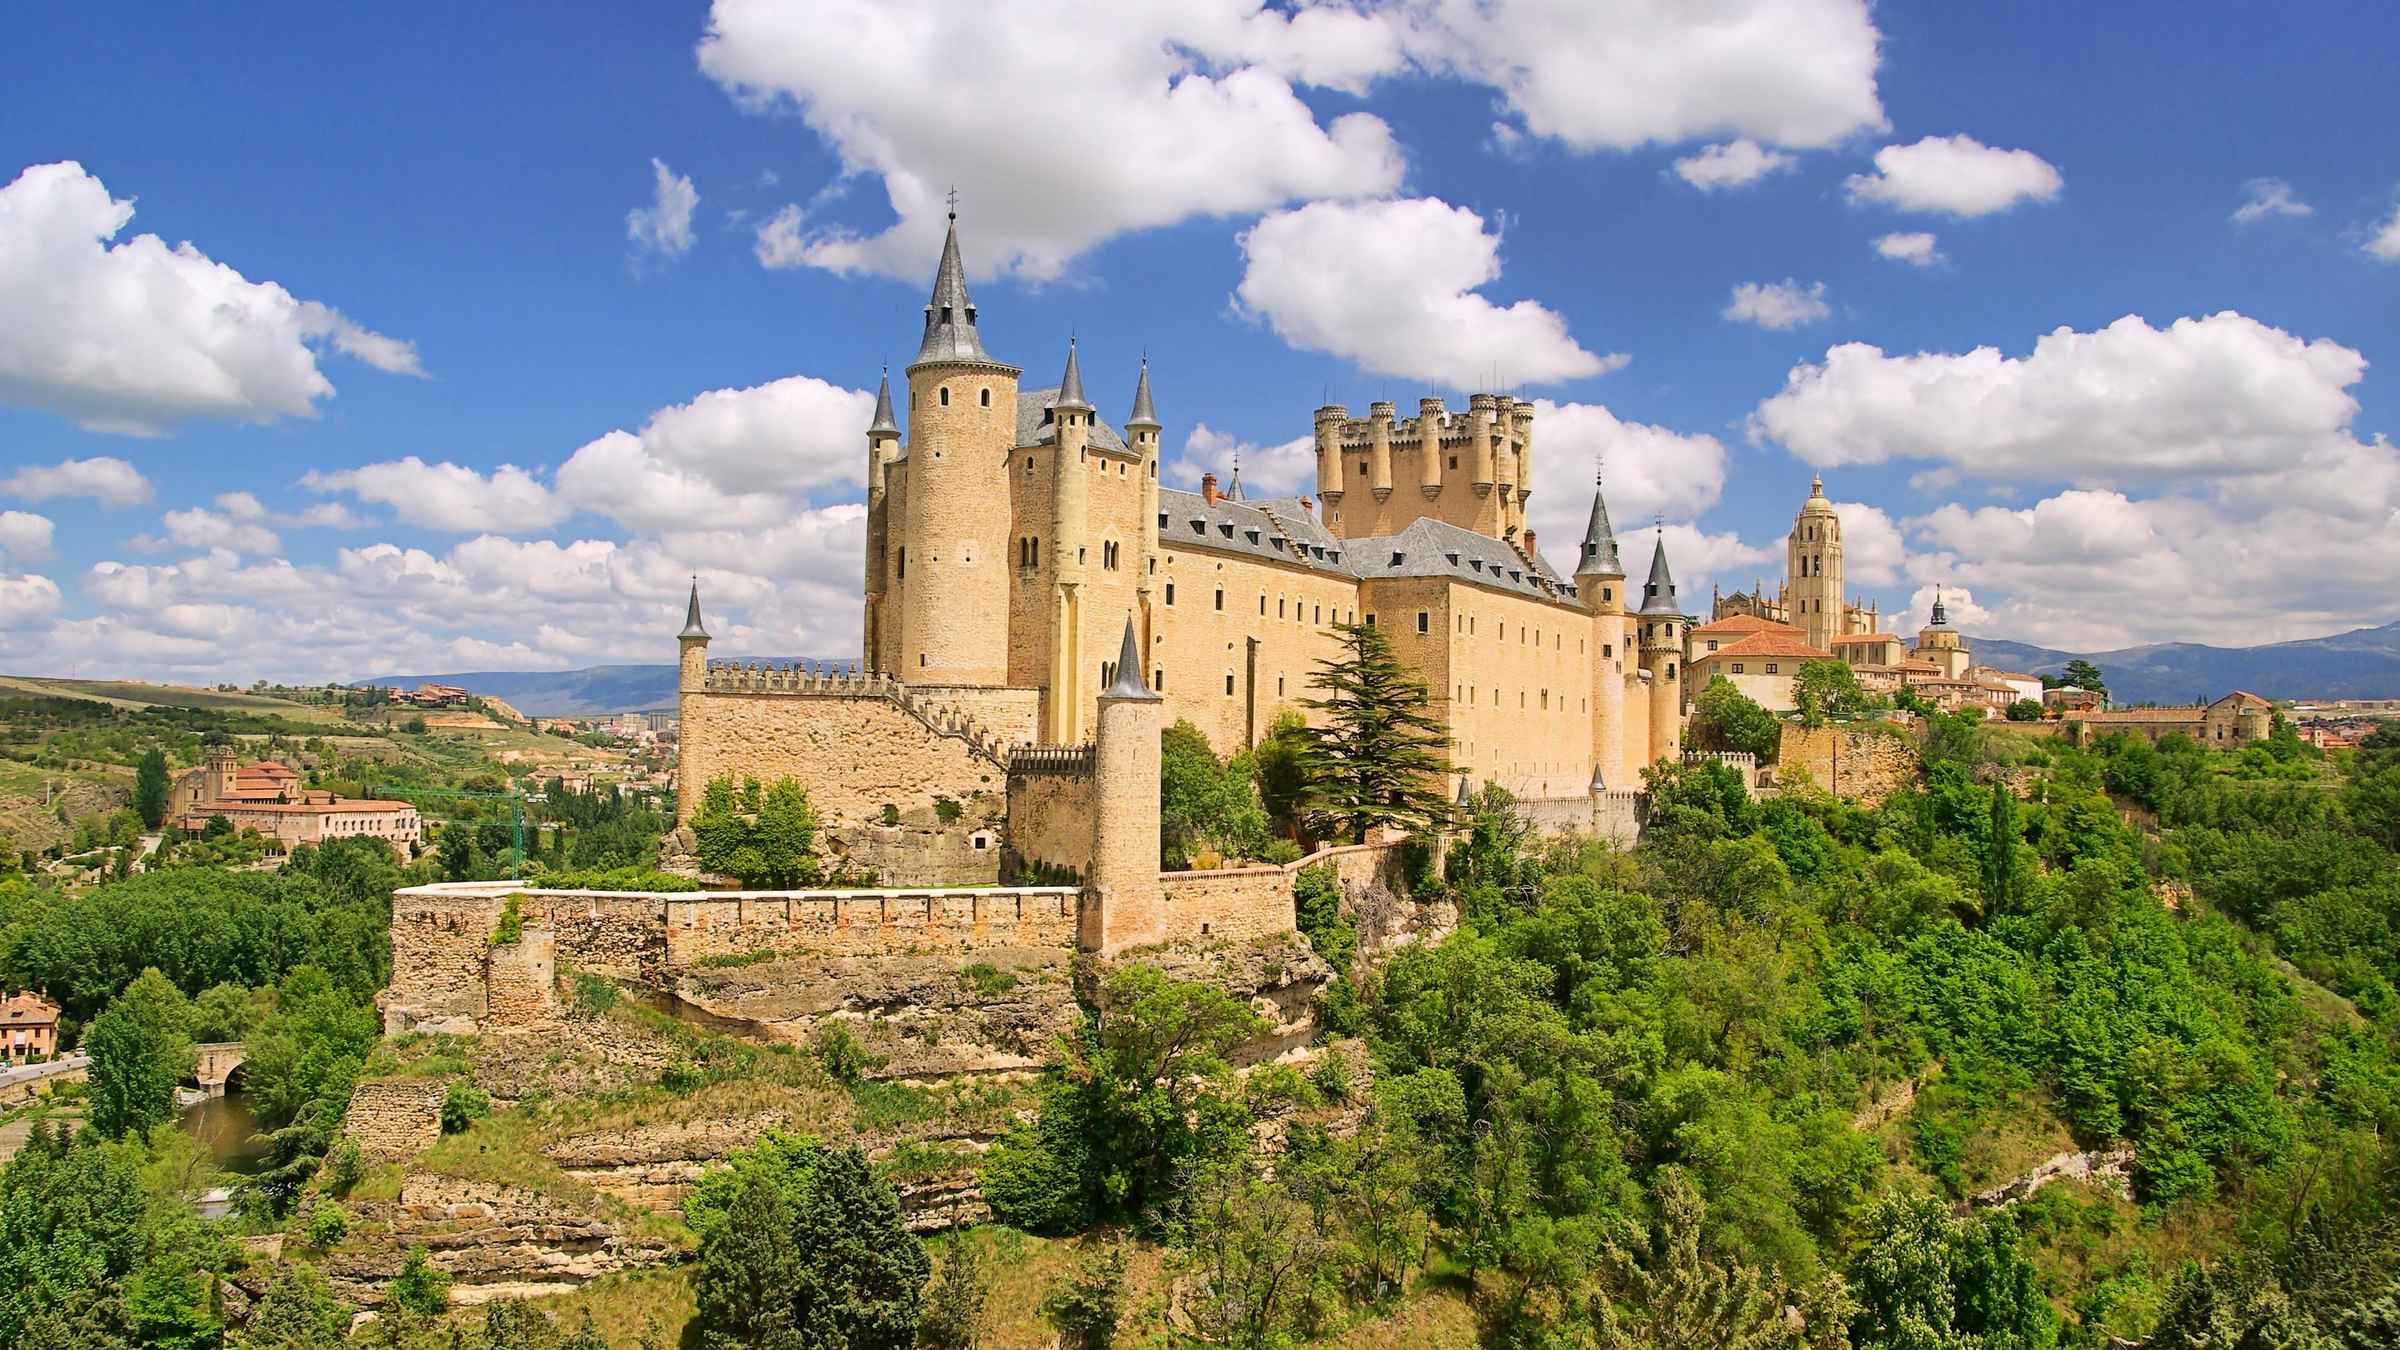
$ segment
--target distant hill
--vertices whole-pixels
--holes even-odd
[[[498,671],[370,677],[353,682],[408,690],[425,683],[453,684],[479,696],[497,698],[530,717],[582,717],[621,712],[672,711],[676,703],[677,668],[674,664],[602,665],[566,671]],[[846,661],[852,658],[744,657],[734,659],[768,661]]]
[[[2227,648],[2188,643],[2163,643],[2107,651],[2076,653],[1987,637],[1970,637],[1977,663],[2035,674],[2059,672],[2071,658],[2088,660],[2102,671],[2113,700],[2120,703],[2186,703],[2213,698],[2239,688],[2271,698],[2400,698],[2400,620],[2390,624],[2322,637],[2244,648]]]

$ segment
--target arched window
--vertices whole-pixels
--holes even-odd
[[[980,405],[987,408],[991,406],[991,390],[987,387],[980,390]]]
[[[940,406],[948,406],[950,402],[950,392],[946,386],[941,386],[938,391],[938,401]]]

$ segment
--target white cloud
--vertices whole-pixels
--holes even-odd
[[[1604,405],[1535,400],[1533,430],[1534,472],[1526,518],[1540,537],[1546,557],[1565,574],[1573,573],[1589,513],[1596,474],[1605,473],[1606,497],[1614,528],[1627,547],[1624,557],[1629,570],[1636,565],[1629,547],[1635,531],[1659,516],[1678,521],[1695,518],[1718,501],[1725,482],[1729,457],[1725,447],[1711,435],[1681,433],[1666,427],[1622,420]]]
[[[2365,252],[2379,259],[2389,262],[2400,262],[2400,208],[2395,208],[2391,217],[2376,228],[2376,232],[2362,245]]]
[[[1874,155],[1876,173],[1848,177],[1845,187],[1852,200],[1877,202],[1903,210],[1975,217],[2003,211],[2023,201],[2052,201],[2064,183],[2057,169],[2030,151],[1989,147],[1964,134],[1948,137],[1928,136],[1913,144],[1886,146]]]
[[[27,466],[0,480],[0,491],[34,501],[62,498],[86,497],[108,507],[125,507],[147,503],[152,497],[152,486],[137,469],[122,459],[107,456],[66,460],[52,466]]]
[[[102,183],[74,162],[30,166],[0,192],[0,312],[11,317],[0,329],[0,400],[50,411],[95,431],[154,435],[182,421],[209,417],[261,423],[309,414],[335,390],[317,366],[323,344],[389,373],[421,374],[413,346],[364,329],[327,305],[298,299],[274,282],[253,282],[185,242],[171,249],[155,234],[110,244],[135,214],[132,201],[114,199]]]
[[[1885,587],[1897,583],[1908,554],[1901,528],[1884,509],[1861,502],[1835,502],[1835,508],[1841,531],[1845,582],[1852,587]]]
[[[54,522],[43,516],[28,512],[8,510],[0,512],[0,558],[22,564],[43,562],[53,555]]]
[[[1772,330],[1784,330],[1830,318],[1831,309],[1824,299],[1825,285],[1821,281],[1805,287],[1792,278],[1781,282],[1767,283],[1742,283],[1734,286],[1730,302],[1720,315],[1727,320],[1750,323]]]
[[[60,588],[48,577],[38,574],[0,574],[0,630],[24,628],[46,619],[62,605]]]
[[[1197,491],[1203,474],[1214,473],[1222,486],[1230,483],[1237,464],[1246,498],[1315,495],[1315,444],[1313,433],[1267,447],[1243,441],[1198,422],[1192,428],[1180,452],[1166,455],[1161,474],[1167,482]]]
[[[636,246],[671,257],[685,254],[693,244],[692,217],[700,198],[690,177],[676,175],[662,160],[651,158],[654,175],[654,198],[651,205],[630,210],[626,219],[627,236]]]
[[[1363,95],[1380,80],[1414,74],[1453,78],[1495,89],[1506,117],[1490,137],[1496,151],[1515,153],[1530,134],[1585,152],[1714,137],[1791,147],[1822,147],[1886,125],[1875,85],[1881,42],[1865,0],[1715,0],[1706,7],[1641,0],[1424,0],[1383,6],[1203,0],[1167,5],[1051,0],[927,11],[866,0],[833,0],[802,8],[765,0],[716,0],[698,58],[702,70],[751,109],[792,108],[838,155],[845,178],[877,178],[897,223],[868,235],[787,208],[758,233],[757,252],[763,263],[922,278],[939,247],[947,188],[957,186],[974,236],[972,267],[1045,281],[1060,276],[1075,256],[1115,236],[1201,217],[1249,216],[1295,203],[1379,196],[1398,189],[1405,164],[1387,123],[1363,111],[1322,118],[1299,96],[1303,87]]]
[[[176,546],[197,550],[222,549],[236,554],[263,555],[276,553],[282,545],[274,532],[258,522],[264,515],[241,518],[231,513],[222,514],[202,508],[167,511],[162,518],[164,538],[136,537],[135,546],[153,550]],[[257,506],[256,500],[245,494],[229,494],[245,506]]]
[[[1938,250],[1936,236],[1929,232],[1895,232],[1880,236],[1872,242],[1876,252],[1884,258],[1907,263],[1917,267],[1930,267],[1946,260]]]
[[[1934,582],[1916,586],[1905,607],[1887,623],[1885,630],[1903,635],[1913,641],[1917,633],[1930,624],[1932,604],[1938,595],[1943,604],[1949,626],[1971,633],[2014,638],[2014,631],[1994,627],[1996,616],[1976,600],[1971,588]]]
[[[1238,238],[1247,264],[1235,298],[1242,312],[1266,322],[1287,344],[1299,349],[1334,353],[1373,373],[1440,382],[1454,388],[1479,388],[1494,384],[1543,384],[1598,375],[1622,366],[1628,357],[1595,355],[1575,343],[1560,315],[1529,299],[1502,306],[1476,292],[1500,278],[1499,238],[1475,212],[1430,197],[1357,203],[1322,202],[1267,216]]]
[[[1347,89],[1398,65],[1397,34],[1390,17],[1315,6],[1290,15],[1251,2],[1160,6],[1066,2],[952,7],[936,13],[869,0],[831,0],[804,9],[765,0],[718,0],[698,52],[700,67],[747,107],[790,107],[836,150],[845,175],[879,177],[897,224],[867,236],[830,224],[803,234],[798,214],[760,242],[762,262],[921,279],[930,274],[942,234],[945,192],[955,184],[972,227],[974,267],[1054,279],[1076,255],[1116,235],[1194,218],[1254,213],[1298,200],[1386,193],[1399,185],[1403,160],[1386,123],[1357,111],[1323,121],[1294,93],[1294,81]]]
[[[1866,343],[1845,343],[1829,349],[1822,363],[1796,366],[1782,391],[1761,403],[1748,420],[1753,442],[1773,439],[1816,466],[1920,460],[1946,464],[1966,475],[1996,481],[2064,481],[2087,486],[2163,480],[2191,474],[2260,474],[2355,455],[2359,444],[2348,429],[2359,408],[2349,389],[2364,376],[2362,354],[2325,338],[2309,341],[2229,311],[2156,329],[2134,315],[2089,334],[2061,328],[2038,339],[2028,357],[2008,357],[1987,346],[1962,354],[1889,355]]]
[[[1675,174],[1688,184],[1703,191],[1711,191],[1748,185],[1771,173],[1791,168],[1797,162],[1794,156],[1762,148],[1754,141],[1745,138],[1726,143],[1709,145],[1693,156],[1677,159],[1673,166]]]
[[[2296,198],[2287,182],[2274,178],[2257,178],[2244,185],[2246,200],[2231,213],[2231,220],[2238,224],[2250,224],[2269,216],[2300,218],[2313,215],[2314,207]]]
[[[414,456],[337,471],[312,470],[301,479],[304,487],[323,493],[348,492],[364,501],[389,505],[405,523],[431,529],[458,532],[526,533],[556,525],[569,511],[532,473],[513,465],[502,465],[487,474],[453,462],[430,463]]]

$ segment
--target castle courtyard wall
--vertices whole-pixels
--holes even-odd
[[[1000,768],[973,752],[963,737],[938,734],[886,698],[871,695],[714,691],[683,693],[679,734],[686,746],[678,816],[687,821],[707,782],[719,776],[754,777],[765,783],[789,776],[803,783],[820,818],[829,823],[877,819],[888,802],[906,813],[931,806],[939,795],[961,800],[978,792],[998,792],[1002,786]]]
[[[1094,779],[1087,773],[1011,774],[1007,795],[1008,847],[1021,862],[1067,867],[1080,872],[1088,865],[1096,804]]]

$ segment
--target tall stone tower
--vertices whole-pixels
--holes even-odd
[[[1019,369],[995,360],[981,348],[974,307],[966,288],[953,212],[925,317],[921,348],[906,372],[910,393],[904,516],[892,538],[891,582],[899,593],[901,637],[895,676],[911,683],[1002,686],[1007,678],[1009,591],[1008,460],[1015,446]]]
[[[1131,618],[1124,628],[1115,681],[1098,698],[1091,863],[1079,916],[1079,946],[1106,955],[1165,940],[1164,894],[1159,883],[1160,776],[1164,702],[1145,682]]]
[[[1624,648],[1625,629],[1623,587],[1625,576],[1601,487],[1597,483],[1575,577],[1579,600],[1593,617],[1591,719],[1595,784],[1612,788],[1630,786],[1623,760],[1625,671],[1631,658]]]
[[[691,586],[684,625],[678,635],[679,653],[676,824],[687,824],[696,811],[704,784],[698,781],[698,746],[701,738],[693,714],[696,706],[691,698],[705,691],[709,634],[703,625],[695,576]]]
[[[880,669],[888,635],[886,628],[889,618],[885,610],[891,546],[887,471],[900,454],[900,430],[895,419],[887,368],[882,376],[874,418],[867,432],[868,537],[865,558],[865,601],[862,652],[864,669]]]
[[[1152,570],[1157,535],[1148,525],[1157,520],[1159,504],[1159,440],[1162,426],[1155,412],[1145,356],[1142,360],[1131,411],[1123,427],[1131,446],[1140,457],[1140,521],[1145,524],[1135,532],[1138,544],[1135,560],[1139,612],[1136,616],[1138,645],[1146,661],[1156,635],[1155,593],[1157,582]]]
[[[1811,494],[1801,507],[1787,542],[1787,595],[1790,623],[1803,630],[1807,645],[1830,652],[1833,638],[1844,634],[1844,575],[1840,523],[1831,502],[1823,495],[1821,476],[1812,478]]]
[[[1090,478],[1089,443],[1096,409],[1085,396],[1076,346],[1071,338],[1066,366],[1051,414],[1056,433],[1051,500],[1050,545],[1054,564],[1046,739],[1061,744],[1082,740],[1087,706],[1093,694],[1083,650],[1083,608],[1087,570]]]
[[[1640,630],[1641,663],[1652,679],[1648,690],[1649,748],[1651,761],[1680,762],[1681,710],[1680,669],[1683,654],[1685,619],[1678,602],[1660,532],[1644,591],[1643,603],[1636,616]]]

